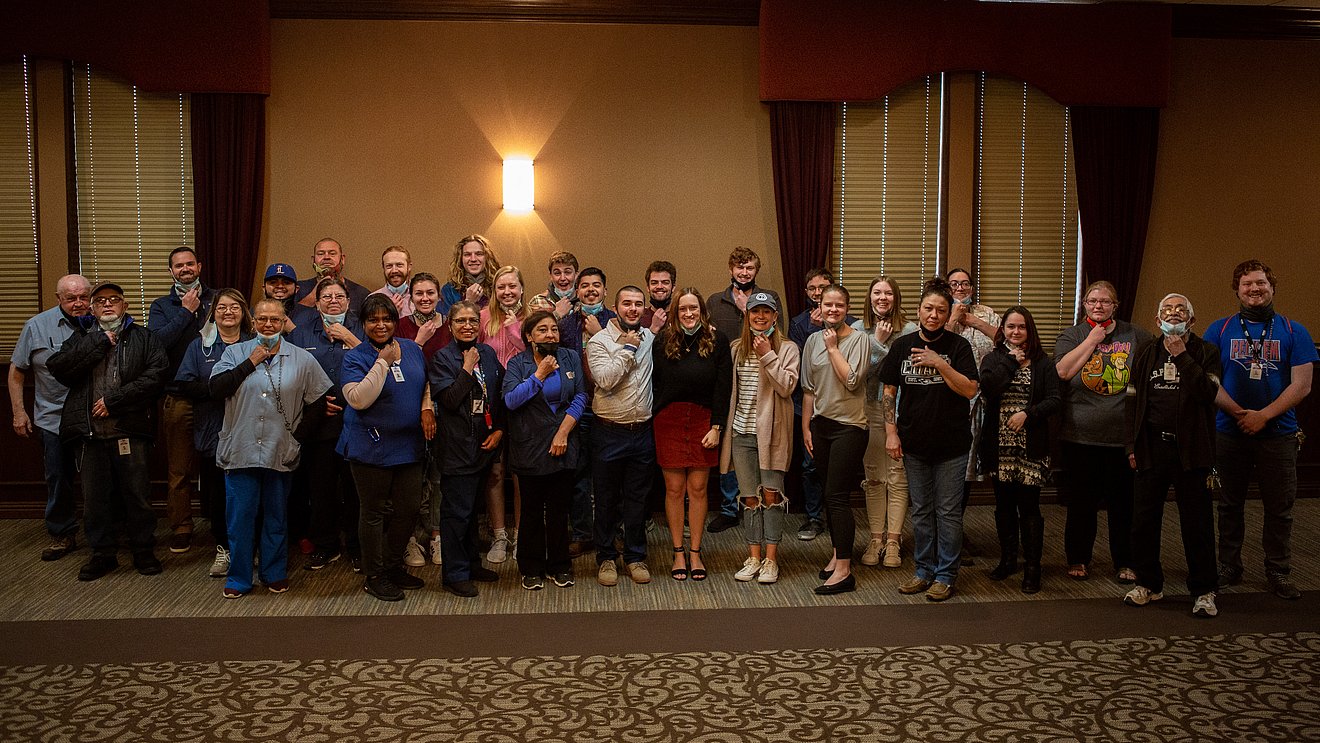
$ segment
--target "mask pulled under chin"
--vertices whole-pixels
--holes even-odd
[[[746,292],[755,286],[755,280],[747,282],[740,282],[734,278],[732,281],[732,285],[740,291]]]
[[[183,284],[178,282],[174,282],[174,287],[176,294],[180,297],[195,288],[200,287],[200,279],[198,279],[189,284]]]
[[[278,333],[269,335],[258,333],[257,338],[258,344],[272,350],[279,342],[281,336]]]
[[[575,291],[571,286],[569,289],[561,291],[557,286],[551,284],[549,288],[553,296],[554,296],[558,299],[568,299],[574,296]]]
[[[1170,323],[1161,319],[1159,323],[1162,334],[1169,336],[1184,336],[1187,332],[1187,322],[1174,323]]]
[[[455,337],[453,342],[460,351],[465,351],[475,347],[477,343],[476,339],[469,341],[464,341]]]
[[[650,303],[653,308],[660,309],[667,309],[670,304],[671,304],[672,296],[660,300],[653,298],[650,299]]]
[[[119,332],[123,326],[124,318],[122,315],[111,321],[100,320],[99,317],[97,321],[99,326],[103,331],[110,332]]]
[[[581,310],[585,313],[591,315],[598,315],[603,309],[603,303],[589,304],[584,302],[579,305]]]
[[[407,282],[396,287],[387,283],[385,288],[388,292],[393,294],[400,295],[407,294],[409,291],[409,286]]]
[[[973,297],[968,297],[964,299],[959,299],[955,298],[954,302],[958,304],[969,306],[973,304]]]
[[[1254,307],[1240,306],[1240,315],[1249,322],[1265,322],[1274,316],[1275,312],[1273,302],[1261,307]]]
[[[335,268],[323,266],[318,263],[314,263],[313,268],[316,275],[319,278],[336,275],[337,271]]]
[[[544,357],[552,357],[556,355],[559,347],[559,342],[547,342],[545,343],[539,343],[535,344],[536,349],[539,354]]]
[[[934,342],[940,339],[945,334],[946,329],[943,325],[935,331],[929,331],[923,327],[920,330],[920,337],[927,342]]]
[[[625,323],[620,317],[619,321],[619,325],[623,332],[640,332],[642,326],[640,322],[636,324],[631,324]]]
[[[691,328],[690,329],[684,326],[680,325],[687,336],[693,336],[700,332],[704,327],[702,323],[698,323],[698,324]]]
[[[346,313],[341,313],[333,315],[322,313],[322,317],[323,321],[327,326],[333,324],[343,324],[346,317]]]

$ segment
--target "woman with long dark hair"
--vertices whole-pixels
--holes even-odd
[[[846,288],[831,284],[822,291],[820,306],[825,329],[810,336],[802,355],[801,384],[803,391],[803,441],[808,452],[814,458],[822,483],[833,548],[831,559],[820,573],[823,583],[814,590],[819,596],[854,591],[857,585],[851,569],[855,524],[850,499],[869,436],[865,405],[865,382],[869,367],[870,347],[867,335],[850,327],[846,322],[850,298]]]
[[[688,286],[679,293],[667,321],[653,347],[654,430],[657,458],[665,480],[667,520],[673,543],[674,559],[671,575],[675,580],[704,580],[708,574],[700,554],[707,507],[707,484],[710,468],[718,463],[720,442],[727,419],[732,376],[732,364],[727,336],[711,324],[704,300],[697,290]],[[690,549],[685,553],[683,534],[685,514],[690,533]]]
[[[1021,591],[1028,594],[1040,591],[1044,522],[1039,506],[1041,487],[1049,477],[1049,419],[1062,408],[1057,373],[1053,361],[1044,353],[1033,316],[1024,306],[1013,306],[1005,311],[996,335],[996,345],[980,364],[980,380],[985,409],[984,429],[980,441],[980,456],[987,473],[994,479],[995,519],[1001,555],[998,565],[988,573],[991,580],[1003,580],[1017,571],[1019,537],[1025,563]]]
[[[919,331],[896,339],[880,370],[880,380],[884,387],[882,402],[886,425],[886,450],[891,458],[903,460],[908,480],[913,530],[915,575],[898,588],[904,595],[925,592],[929,601],[944,601],[952,596],[959,568],[962,536],[962,495],[971,439],[969,402],[978,392],[978,374],[969,342],[945,328],[953,302],[947,280],[937,277],[927,282],[918,301]]]

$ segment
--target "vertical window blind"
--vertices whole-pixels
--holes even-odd
[[[32,72],[29,60],[25,57],[20,62],[0,64],[0,360],[9,361],[24,322],[41,309],[36,193],[34,105],[32,91]]]
[[[1031,310],[1046,349],[1051,349],[1059,332],[1074,324],[1079,262],[1078,213],[1068,109],[1024,82],[993,77],[982,73],[978,82],[976,177],[975,268],[979,301],[1000,312],[1017,303]]]
[[[858,314],[866,301],[865,293],[873,277],[882,274],[893,276],[904,292],[905,306],[912,306],[923,280],[940,269],[944,82],[943,75],[932,75],[904,86],[879,101],[841,104],[836,142],[835,185],[831,265],[837,278],[852,294],[854,314]]]
[[[168,270],[168,255],[175,247],[192,244],[194,235],[189,100],[185,94],[146,94],[132,84],[80,63],[72,69],[73,130],[76,178],[77,248],[82,273],[94,284],[111,280],[123,287],[132,315],[145,324],[151,300],[167,293],[173,283]]]

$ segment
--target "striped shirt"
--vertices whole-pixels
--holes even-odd
[[[735,366],[737,395],[732,422],[734,432],[745,435],[756,435],[756,412],[758,397],[760,366],[757,356],[753,353],[748,355],[744,362]]]

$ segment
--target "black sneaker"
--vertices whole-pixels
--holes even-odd
[[[316,550],[310,554],[304,565],[304,569],[310,571],[314,571],[323,569],[331,563],[340,559],[341,555],[340,551],[320,550]]]
[[[560,573],[556,573],[552,579],[556,586],[562,588],[572,587],[574,584],[574,578],[572,573],[568,572],[564,572]]]
[[[499,578],[498,574],[493,570],[479,566],[475,566],[470,569],[471,580],[481,582],[497,582]]]
[[[535,591],[543,589],[545,586],[545,579],[541,576],[528,575],[522,577],[521,584],[524,589],[531,591]]]
[[[361,574],[363,570],[362,556],[358,553],[349,552],[349,560],[351,571],[356,574]]]
[[[718,533],[737,526],[739,522],[737,516],[729,516],[722,513],[715,516],[708,524],[706,530],[709,533]]]
[[[797,538],[802,541],[811,541],[822,535],[825,531],[825,525],[820,519],[808,518],[797,532]]]
[[[136,570],[139,574],[148,576],[160,574],[163,570],[162,565],[158,558],[150,551],[139,552],[133,555],[133,564]]]
[[[51,544],[41,551],[41,561],[53,561],[58,560],[77,549],[77,544],[74,536],[65,536],[63,537],[53,537]]]
[[[396,568],[388,573],[388,579],[394,584],[402,589],[409,590],[422,589],[425,585],[424,580],[409,573],[404,568]]]
[[[115,555],[95,554],[81,567],[78,577],[78,581],[92,581],[100,578],[116,569],[118,565]]]
[[[446,591],[460,597],[469,598],[473,598],[478,596],[479,592],[475,584],[470,580],[462,580],[464,581],[442,582],[442,588]]]
[[[1297,600],[1301,598],[1301,592],[1292,581],[1289,574],[1281,573],[1268,573],[1267,577],[1271,591],[1279,598],[1287,600]]]
[[[175,532],[171,538],[169,548],[170,552],[175,553],[185,553],[190,549],[192,541],[192,532]]]
[[[1243,577],[1243,568],[1240,566],[1235,566],[1225,563],[1219,563],[1218,567],[1217,582],[1217,588],[1221,591],[1233,585],[1241,584]]]
[[[401,601],[404,597],[404,591],[391,580],[389,576],[382,575],[366,578],[364,585],[364,590],[373,597],[383,601]]]

